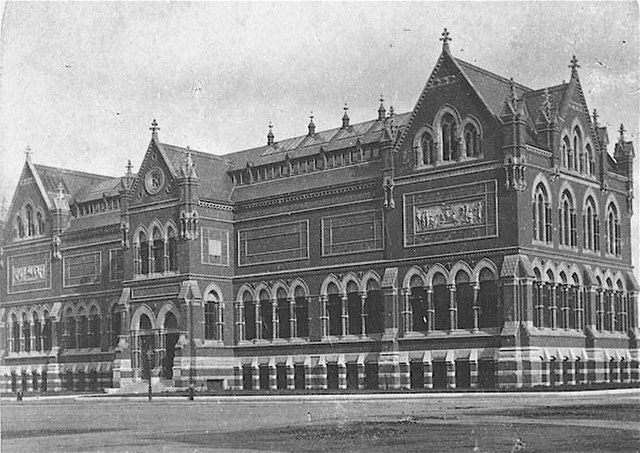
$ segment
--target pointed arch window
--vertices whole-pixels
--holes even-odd
[[[42,212],[38,211],[36,216],[37,222],[37,229],[38,235],[44,235],[45,233],[45,225],[44,218]]]
[[[585,211],[583,215],[583,228],[584,248],[587,250],[596,251],[596,252],[600,250],[600,234],[599,217],[597,213],[595,202],[591,196],[589,196],[585,204]]]
[[[223,337],[223,325],[222,316],[223,316],[220,298],[216,292],[212,290],[205,295],[205,339],[221,341]]]
[[[160,273],[164,271],[164,242],[161,230],[157,227],[154,227],[153,232],[152,252],[153,262],[153,272]]]
[[[33,207],[29,204],[27,204],[25,208],[26,217],[27,221],[27,236],[30,237],[35,235],[35,227],[34,218]]]
[[[464,136],[466,153],[467,157],[477,157],[481,154],[480,147],[480,137],[477,128],[472,124],[467,124],[464,129]]]
[[[25,237],[25,227],[24,222],[21,216],[17,214],[15,223],[16,223],[14,231],[14,236],[15,238],[19,238],[21,239]]]
[[[569,163],[569,168],[583,172],[583,163],[582,138],[582,134],[580,128],[576,126],[573,132],[573,143],[572,158]]]
[[[568,191],[564,191],[561,197],[559,212],[560,230],[560,244],[569,247],[577,247],[577,239],[576,216],[575,210],[572,198]]]
[[[422,137],[420,141],[421,156],[422,162],[419,162],[419,164],[428,165],[435,163],[435,154],[434,143],[433,138],[429,132],[425,132]]]
[[[585,148],[585,164],[588,175],[593,176],[595,175],[595,162],[591,145],[587,144]]]
[[[456,136],[457,134],[457,125],[454,117],[450,113],[446,113],[443,117],[441,122],[442,144],[442,161],[450,161],[458,158],[458,144]]]
[[[139,236],[138,246],[139,250],[138,250],[140,266],[140,272],[138,273],[145,275],[149,273],[149,245],[146,234],[140,231]]]
[[[565,136],[563,140],[562,147],[561,163],[564,168],[568,168],[570,159],[571,154],[572,156],[571,147],[571,143],[568,137]]]
[[[612,255],[619,256],[621,255],[620,242],[621,242],[620,233],[620,226],[619,217],[616,206],[612,203],[610,203],[607,210],[607,252]]]
[[[533,210],[534,240],[541,242],[548,243],[552,243],[552,231],[551,208],[547,191],[544,185],[541,182],[536,188],[534,193]]]
[[[168,271],[176,271],[178,267],[178,250],[177,237],[174,227],[169,226],[167,230],[167,245],[168,267]]]

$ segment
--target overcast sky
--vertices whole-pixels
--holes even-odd
[[[98,2],[84,3],[5,3],[1,37],[0,103],[0,197],[11,198],[24,161],[24,148],[30,145],[34,162],[117,176],[123,173],[128,158],[138,167],[150,138],[149,123],[157,117],[161,141],[220,154],[264,144],[268,122],[273,121],[276,140],[306,133],[309,112],[313,110],[318,130],[339,126],[345,100],[353,123],[375,118],[380,94],[399,112],[411,111],[442,48],[438,39],[445,26],[451,31],[453,55],[534,88],[554,85],[570,78],[569,61],[575,53],[580,63],[579,75],[590,110],[599,109],[601,122],[609,127],[610,138],[615,142],[619,123],[624,123],[638,153],[638,5],[634,2],[466,2],[358,3],[354,2],[284,3],[167,3]],[[640,200],[637,196],[634,222],[637,238],[639,229]],[[636,175],[640,175],[640,159],[636,159]]]

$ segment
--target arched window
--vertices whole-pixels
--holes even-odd
[[[427,331],[427,296],[424,288],[425,284],[420,276],[416,275],[413,275],[410,280],[410,302],[412,318],[411,330],[419,332],[422,331]]]
[[[248,340],[256,339],[256,322],[255,303],[252,299],[251,292],[245,291],[243,295],[243,311],[245,326],[245,339]]]
[[[52,347],[52,321],[49,315],[48,311],[45,311],[43,315],[44,322],[43,331],[42,336],[43,334],[43,351],[50,351]]]
[[[101,321],[99,312],[96,306],[93,306],[90,311],[89,320],[89,347],[95,348],[99,348],[101,345]]]
[[[73,314],[70,308],[67,312],[65,319],[66,323],[66,332],[65,347],[68,349],[77,349],[77,330],[76,319]]]
[[[141,274],[145,275],[149,273],[149,244],[145,233],[141,231],[139,234],[139,250],[140,272]]]
[[[621,255],[620,242],[620,227],[619,218],[616,206],[612,203],[610,203],[607,210],[607,252],[612,255],[619,256]]]
[[[25,231],[24,222],[21,216],[17,214],[16,219],[16,226],[14,232],[14,237],[19,238],[24,238],[25,236]]]
[[[586,169],[587,173],[591,176],[595,176],[595,162],[592,150],[591,145],[587,144],[585,150],[585,161]]]
[[[37,220],[37,227],[38,235],[44,235],[45,233],[45,225],[44,218],[42,212],[38,211],[36,216]]]
[[[30,237],[35,235],[35,228],[33,211],[33,207],[29,204],[27,204],[25,208],[26,217],[27,221],[27,236]]]
[[[561,196],[559,212],[560,230],[560,244],[571,247],[577,247],[576,213],[571,195],[568,191],[564,191]]]
[[[206,294],[204,299],[205,303],[205,339],[208,339],[222,341],[222,325],[221,318],[222,312],[220,304],[220,299],[218,295],[215,291],[211,290]]]
[[[479,328],[501,327],[502,323],[502,317],[500,311],[500,307],[499,303],[496,277],[492,271],[487,268],[483,268],[480,273],[479,278],[480,282],[480,286],[478,294],[479,318]]]
[[[546,188],[542,183],[539,183],[534,192],[533,209],[534,240],[547,243],[552,243],[552,237],[551,208]]]
[[[541,273],[538,268],[534,268],[534,273],[535,277],[532,288],[533,290],[534,319],[534,326],[538,328],[544,327],[544,305],[543,296],[544,284],[542,281]]]
[[[168,265],[168,271],[176,271],[178,267],[178,255],[177,238],[176,233],[173,227],[169,226],[167,229],[167,243]]]
[[[583,160],[582,139],[582,135],[580,129],[576,126],[573,132],[573,162],[570,162],[570,169],[574,169],[583,172],[584,168]]]
[[[479,134],[476,128],[473,124],[467,124],[464,129],[464,136],[466,153],[467,157],[478,157],[480,154],[480,139]]]
[[[161,230],[157,227],[154,227],[153,231],[153,235],[152,252],[154,263],[154,267],[153,272],[160,273],[164,271],[164,242]]]
[[[273,324],[273,305],[266,290],[262,290],[259,294],[260,308],[260,318],[261,330],[262,334],[260,338],[267,339],[274,339]]]
[[[13,348],[13,352],[16,353],[20,352],[20,334],[21,326],[17,317],[14,313],[12,316],[12,324],[11,322],[12,330]]]
[[[278,324],[278,333],[277,338],[291,338],[290,317],[290,305],[288,301],[287,294],[283,288],[279,288],[276,293],[277,303],[277,308],[276,313]]]
[[[36,312],[32,312],[32,318],[34,334],[35,338],[34,339],[34,351],[42,351],[42,325],[40,320]]]
[[[326,316],[328,316],[328,335],[342,335],[341,320],[341,311],[342,299],[338,288],[334,283],[330,283],[327,288],[327,311]]]
[[[23,313],[22,318],[22,327],[24,342],[24,351],[26,352],[30,352],[31,350],[31,332],[30,323],[28,319],[26,314]]]
[[[568,137],[565,136],[563,139],[562,146],[561,163],[562,167],[567,168],[568,168],[570,158],[571,148],[571,143]]]
[[[119,337],[122,333],[121,322],[121,312],[118,308],[118,305],[114,305],[111,311],[110,323],[111,321],[110,330],[111,337],[110,340],[110,347],[116,347],[119,341]]]
[[[473,312],[473,291],[469,283],[470,281],[469,276],[465,271],[459,270],[455,277],[456,291],[456,301],[458,320],[458,328],[463,329],[471,329],[474,327]]]
[[[595,202],[591,196],[589,196],[585,204],[585,211],[583,215],[583,226],[584,248],[593,251],[600,251],[600,234],[599,217],[597,213]]]
[[[448,161],[458,159],[458,146],[456,134],[457,125],[454,118],[450,113],[446,113],[443,117],[441,122],[442,140],[442,161]]]
[[[297,332],[294,333],[298,337],[307,337],[309,334],[308,311],[308,299],[302,286],[297,286],[294,292],[296,324]]]
[[[422,156],[422,160],[421,164],[426,165],[430,165],[435,163],[435,152],[433,139],[430,133],[426,132],[421,137],[420,145]]]
[[[382,298],[379,283],[373,279],[369,279],[366,286],[366,303],[365,307],[366,315],[366,323],[365,328],[366,334],[381,333],[384,331],[384,322],[383,315]]]
[[[87,319],[84,308],[80,308],[77,318],[77,337],[78,335],[77,346],[79,348],[86,348],[88,345],[88,326]]]
[[[450,301],[449,290],[446,284],[446,278],[440,273],[436,273],[433,278],[433,296],[435,315],[435,330],[451,330],[450,313]]]

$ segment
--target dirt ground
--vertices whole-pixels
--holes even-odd
[[[640,450],[640,390],[629,390],[559,393],[548,393],[412,395],[408,397],[365,395],[334,397],[201,397],[192,402],[182,398],[155,398],[151,403],[142,398],[57,398],[27,399],[20,403],[3,399],[1,408],[2,452],[47,451],[163,451],[170,452],[235,451],[275,451],[298,452],[324,451],[373,452],[419,451],[446,452],[636,452]]]

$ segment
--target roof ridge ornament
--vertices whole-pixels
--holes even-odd
[[[158,140],[158,135],[157,133],[160,129],[157,122],[155,118],[152,120],[151,127],[148,129],[152,131],[152,139],[154,140]]]
[[[552,100],[547,86],[544,88],[543,97],[542,108],[544,113],[549,117],[550,117],[552,108]]]
[[[192,158],[192,153],[188,145],[186,148],[187,154],[183,162],[182,167],[182,172],[184,177],[191,178],[196,178],[197,176],[195,172],[195,164]]]
[[[453,40],[450,36],[450,33],[446,27],[445,27],[443,32],[439,40],[443,42],[443,50],[449,51],[449,45],[448,43]]]
[[[386,110],[384,106],[384,98],[382,94],[380,96],[380,105],[378,111],[378,120],[382,121],[383,120],[386,118]]]
[[[513,77],[511,77],[509,81],[509,100],[514,108],[515,110],[517,99],[518,101],[517,94],[515,88],[515,83]]]
[[[267,146],[272,146],[274,143],[273,125],[271,121],[270,120],[268,125],[269,131],[267,135]]]
[[[313,112],[312,110],[310,113],[309,119],[310,117],[310,121],[308,125],[308,135],[311,136],[315,135],[315,125],[313,121],[314,117]]]
[[[578,61],[575,55],[573,55],[569,66],[568,66],[571,70],[572,77],[573,75],[577,75],[577,70],[580,66],[578,63]]]
[[[62,182],[63,181],[60,181],[57,188],[57,194],[56,196],[57,200],[61,201],[64,200],[64,186]]]
[[[31,159],[32,151],[29,145],[27,145],[24,152],[25,154],[25,159],[27,162],[31,162]]]
[[[597,111],[598,110],[594,108],[592,116],[593,116],[594,127],[595,125],[596,129],[599,125],[599,123],[598,121],[599,115]]]
[[[344,110],[344,114],[342,118],[342,128],[348,128],[350,119],[348,115],[348,106],[346,101],[345,101],[343,109]]]
[[[621,123],[618,130],[620,135],[619,138],[619,142],[623,144],[625,141],[625,134],[626,130],[625,129],[624,124]]]

